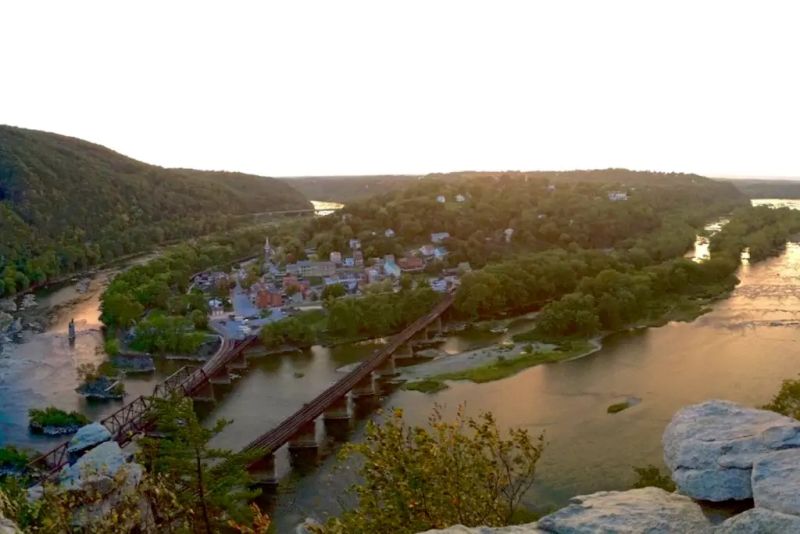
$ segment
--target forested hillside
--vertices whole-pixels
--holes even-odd
[[[712,217],[727,213],[735,207],[747,205],[745,197],[731,185],[695,175],[640,172],[615,169],[597,171],[503,173],[460,173],[427,176],[409,183],[402,189],[348,204],[336,217],[319,218],[312,221],[306,235],[294,240],[286,239],[280,243],[299,256],[309,239],[320,257],[325,257],[332,251],[346,250],[349,238],[359,237],[366,257],[379,257],[385,254],[404,255],[409,248],[429,242],[432,232],[446,232],[450,235],[443,244],[449,252],[446,263],[452,266],[467,260],[475,268],[521,253],[557,248],[578,247],[588,249],[639,248],[658,261],[682,253],[693,241],[695,233]],[[615,193],[621,196],[619,200],[611,200]]]
[[[185,169],[166,169],[137,161],[98,145],[70,137],[0,125],[0,292],[0,296],[22,290],[30,285],[130,253],[144,250],[166,241],[200,235],[235,226],[245,214],[273,210],[311,207],[302,194],[277,180],[238,173],[200,171]]]
[[[726,179],[721,181],[727,181],[733,185],[749,198],[784,198],[795,199],[800,198],[800,180],[794,179]]]

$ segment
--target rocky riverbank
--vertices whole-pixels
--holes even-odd
[[[677,486],[675,493],[652,487],[623,491],[600,492],[571,499],[569,505],[530,524],[499,528],[454,526],[443,530],[430,530],[425,534],[489,534],[498,533],[565,534],[597,532],[632,533],[686,533],[715,534],[800,532],[800,421],[771,412],[742,406],[729,401],[713,400],[683,408],[674,415],[663,435],[665,461]],[[726,518],[719,517],[719,505],[730,504],[732,510],[747,509]]]

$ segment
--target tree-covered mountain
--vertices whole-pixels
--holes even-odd
[[[273,210],[305,208],[311,206],[302,194],[278,180],[239,173],[168,169],[139,162],[101,146],[70,137],[0,125],[0,295],[10,294],[63,273],[72,272],[171,240],[196,236],[232,227],[243,219],[243,215]]]

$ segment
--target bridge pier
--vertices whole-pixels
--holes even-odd
[[[316,433],[316,421],[311,421],[302,425],[299,431],[290,439],[289,444],[290,452],[302,449],[317,448]]]
[[[210,384],[230,384],[231,380],[230,375],[227,368],[224,367],[209,377],[208,380]],[[212,395],[213,398],[213,392]]]
[[[214,402],[215,400],[214,388],[213,384],[209,379],[202,384],[191,394],[191,398],[195,401],[206,402]]]
[[[227,368],[237,370],[246,369],[248,366],[247,358],[243,350],[237,355],[227,364]]]
[[[351,428],[351,421],[349,407],[349,400],[346,395],[341,398],[336,400],[323,414],[323,421],[326,435],[340,441],[344,440]]]
[[[369,375],[357,383],[350,392],[350,394],[354,401],[358,401],[362,399],[375,397],[376,393],[373,382],[373,376]]]
[[[268,454],[249,464],[248,469],[255,484],[255,485],[272,487],[277,486],[278,482],[275,466],[275,461],[274,454]]]
[[[384,379],[389,377],[393,377],[397,375],[395,362],[395,358],[394,354],[390,354],[387,358],[376,370],[375,372],[379,380],[380,379]]]
[[[405,343],[400,345],[393,355],[394,360],[399,360],[412,359],[414,356],[414,352],[412,347],[410,343]]]

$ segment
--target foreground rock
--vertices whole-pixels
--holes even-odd
[[[4,518],[0,516],[0,534],[22,534],[22,532],[14,522],[9,519]]]
[[[67,449],[67,453],[73,463],[83,452],[111,439],[111,433],[106,427],[99,423],[93,422],[80,428],[70,441]]]
[[[800,447],[800,422],[773,412],[744,407],[728,401],[713,400],[684,408],[677,412],[663,434],[664,458],[681,493],[700,500],[719,501],[748,499],[752,497],[751,476],[753,464],[764,455],[777,450]]]
[[[800,449],[787,449],[764,455],[754,463],[752,475],[752,486],[754,502],[757,507],[762,507],[773,511],[796,515],[800,515]]]
[[[754,508],[733,517],[727,520],[713,530],[713,534],[756,534],[791,533],[800,532],[800,517],[780,513],[760,508]]]
[[[631,533],[651,532],[656,533],[697,533],[710,532],[711,526],[699,505],[687,497],[667,492],[659,488],[649,487],[627,491],[600,492],[573,498],[568,506],[540,519],[536,526],[543,531],[562,534],[598,532]]]
[[[460,525],[442,530],[432,530],[427,533],[468,534],[524,533],[539,534],[582,534],[603,533],[626,534],[652,533],[667,534],[671,533],[682,534],[687,533],[700,534],[713,532],[711,524],[703,513],[700,506],[687,497],[667,492],[658,488],[651,487],[626,491],[601,492],[573,498],[568,506],[544,517],[535,523],[498,528],[479,527],[467,528]]]

